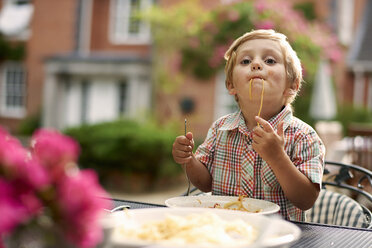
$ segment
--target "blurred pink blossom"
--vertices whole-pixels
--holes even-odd
[[[268,20],[264,20],[259,22],[258,22],[254,24],[256,29],[273,29],[275,28],[275,24],[272,21]]]
[[[70,162],[76,163],[79,153],[79,146],[76,141],[69,137],[61,134],[57,131],[53,130],[42,129],[40,130],[36,131],[32,137],[32,148],[33,153],[38,160],[50,171],[52,179],[57,180],[61,174],[63,174],[66,168]]]
[[[207,22],[204,26],[204,28],[203,28],[205,32],[212,34],[217,34],[218,32],[218,27],[216,26],[217,25],[211,22]]]
[[[176,54],[173,54],[170,65],[169,66],[171,72],[175,72],[176,73],[180,70],[182,61],[181,55],[178,53],[174,53]]]
[[[91,170],[83,170],[76,174],[68,176],[63,178],[60,183],[57,194],[61,212],[66,234],[69,239],[81,247],[91,247],[102,239],[102,231],[98,222],[98,218],[102,213],[103,209],[107,209],[111,208],[110,203],[106,200],[105,200],[100,197],[108,197],[107,193],[100,186],[95,172]]]
[[[268,9],[268,7],[265,1],[255,1],[254,6],[254,7],[258,13],[261,13],[267,9]]]
[[[224,60],[224,55],[227,50],[229,46],[230,45],[224,44],[223,45],[219,45],[216,47],[212,56],[208,61],[209,66],[210,66],[213,68],[215,68],[219,66]]]
[[[191,48],[197,49],[200,45],[200,41],[198,37],[192,37],[190,38],[188,43]]]
[[[34,221],[45,214],[51,218],[57,229],[62,228],[65,232],[65,237],[78,247],[93,247],[102,239],[102,231],[99,221],[103,209],[111,208],[110,200],[104,199],[108,195],[99,184],[97,176],[93,170],[79,171],[78,166],[70,167],[74,169],[64,170],[68,164],[75,163],[78,157],[79,145],[71,138],[53,130],[39,130],[32,136],[32,151],[23,148],[20,142],[0,127],[0,211],[1,215],[0,228],[0,247],[3,246],[2,237],[11,237],[13,232],[17,232],[17,226],[23,226],[33,228],[32,224],[38,223]]]
[[[328,58],[333,61],[336,62],[342,61],[341,60],[343,56],[343,54],[341,50],[336,47],[336,48],[329,49],[325,51]]]
[[[233,10],[228,11],[227,15],[227,19],[232,22],[234,22],[238,20],[239,20],[240,16],[240,13],[236,10],[233,9]]]
[[[19,141],[8,134],[5,130],[0,128],[0,164],[2,164],[7,173],[8,173],[12,174],[16,172],[18,168],[23,166],[25,164],[28,157],[26,148],[25,150]]]
[[[14,186],[9,183],[0,177],[0,211],[1,215],[0,228],[0,238],[3,234],[11,232],[16,226],[30,218],[30,215],[28,214],[26,209],[19,200],[16,193],[14,191]]]
[[[18,140],[11,136],[6,132],[3,129],[0,133],[0,163],[3,167],[4,173],[9,176],[13,180],[18,180],[23,182],[25,188],[32,188],[39,189],[45,186],[49,183],[49,179],[47,174],[45,170],[38,162],[31,158],[31,156],[28,151],[24,148]]]

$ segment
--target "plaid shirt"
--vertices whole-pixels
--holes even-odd
[[[224,116],[213,123],[203,144],[199,146],[196,152],[196,158],[204,164],[212,175],[212,194],[217,195],[244,195],[273,202],[280,206],[280,213],[287,219],[299,221],[305,221],[305,212],[293,205],[286,197],[281,187],[269,165],[252,149],[252,132],[248,130],[241,111]],[[284,135],[285,141],[284,148],[286,152],[295,166],[314,183],[318,184],[320,189],[323,172],[325,148],[323,144],[314,129],[304,122],[293,116],[291,107],[287,106],[278,114],[268,121],[276,131],[279,122],[284,121]]]

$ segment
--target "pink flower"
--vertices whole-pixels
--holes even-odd
[[[224,59],[224,55],[227,50],[229,46],[230,45],[223,44],[225,45],[218,45],[215,50],[213,55],[212,56],[209,60],[208,62],[211,67],[214,68],[218,67],[223,61]]]
[[[35,156],[47,169],[51,174],[52,179],[57,180],[64,172],[66,168],[70,162],[75,163],[78,157],[79,153],[79,146],[77,142],[71,138],[60,133],[58,131],[52,130],[41,129],[41,130],[36,131],[32,137],[32,144],[33,152]]]
[[[93,170],[84,170],[79,172],[75,175],[67,176],[62,179],[58,188],[57,197],[61,211],[63,223],[65,227],[65,234],[70,241],[81,247],[91,247],[101,240],[102,236],[102,230],[98,222],[98,219],[103,210],[111,208],[111,203],[107,200],[106,200],[101,197],[108,197],[107,193],[104,191],[98,183],[97,176]]]
[[[25,166],[21,168],[20,167],[18,172],[20,177],[24,180],[30,185],[37,190],[41,190],[47,186],[51,183],[51,179],[47,172],[47,171],[37,159],[33,158],[32,158],[27,161],[27,163],[23,165]]]
[[[0,136],[0,163],[8,173],[15,173],[17,169],[17,167],[22,166],[22,164],[26,163],[27,157],[27,153],[26,149],[24,149],[19,141],[8,134],[5,130],[1,129]]]
[[[31,220],[45,214],[52,218],[54,223],[64,230],[66,239],[81,247],[94,247],[102,237],[102,231],[99,221],[100,215],[104,209],[111,208],[109,200],[103,198],[108,196],[98,183],[97,176],[93,170],[79,171],[78,166],[69,166],[75,164],[78,157],[79,147],[74,140],[56,131],[48,130],[39,130],[32,137],[33,150],[29,151],[22,147],[19,141],[0,128],[0,220],[0,248],[1,244],[1,238],[7,235],[11,235],[17,231],[16,226],[32,224]],[[71,170],[66,170],[68,166]]]
[[[181,55],[178,53],[174,53],[176,54],[173,54],[170,65],[169,66],[171,72],[173,72],[177,73],[180,69],[182,61]]]
[[[192,37],[190,38],[188,43],[191,48],[197,49],[200,45],[200,40],[196,37]]]
[[[49,180],[48,176],[45,170],[41,165],[31,158],[27,150],[23,148],[20,142],[2,130],[0,133],[0,166],[2,166],[5,176],[12,180],[20,180],[25,188],[32,188],[39,189],[43,187],[48,184]]]
[[[256,23],[255,24],[255,28],[258,29],[274,29],[275,26],[273,22],[269,20],[262,20],[264,21],[260,21]]]
[[[325,52],[328,58],[333,61],[336,62],[342,61],[341,60],[343,56],[343,54],[341,50],[336,47],[333,48],[325,50]]]
[[[263,1],[256,1],[254,5],[255,8],[258,13],[261,13],[267,9],[268,9],[267,4]]]
[[[1,215],[0,228],[0,237],[2,237],[4,233],[10,233],[15,227],[21,223],[25,222],[30,216],[30,215],[24,206],[19,200],[16,193],[14,191],[14,187],[3,179],[0,177],[0,211]]]
[[[204,27],[204,31],[208,33],[213,35],[218,33],[218,27],[216,26],[217,25],[211,22],[207,22]]]
[[[234,22],[238,20],[239,20],[240,16],[240,13],[238,11],[234,10],[229,10],[231,11],[228,11],[227,15],[227,19],[232,22]]]

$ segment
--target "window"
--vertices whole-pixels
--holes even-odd
[[[118,84],[119,89],[118,94],[119,92],[119,116],[123,116],[124,115],[128,112],[127,99],[128,99],[127,95],[128,89],[128,83],[124,81]]]
[[[226,90],[225,81],[225,75],[223,71],[220,71],[217,76],[216,79],[216,85],[215,110],[214,119],[218,119],[218,118],[230,113],[232,113],[238,110],[239,108],[234,98],[234,96],[229,95],[227,88]]]
[[[141,11],[151,6],[153,0],[111,0],[111,9],[110,34],[110,38],[112,42],[116,44],[137,43],[149,43],[150,39],[150,30],[149,25],[139,19],[138,14]]]
[[[8,1],[3,1],[3,5],[0,14],[0,32],[7,36],[11,36],[15,38],[23,40],[27,40],[30,35],[30,31],[29,27],[31,20],[33,14],[34,8],[30,0],[6,0]]]
[[[87,123],[87,120],[88,107],[89,98],[88,100],[89,94],[90,82],[87,80],[83,80],[81,86],[81,123]]]
[[[330,7],[331,11],[330,20],[331,24],[336,32],[341,43],[345,45],[349,45],[352,42],[353,34],[354,8],[354,0],[332,0],[330,3]]]
[[[3,69],[1,84],[1,114],[2,116],[22,118],[25,114],[25,95],[26,91],[25,78],[25,72],[24,67],[20,64],[16,63],[12,64],[6,64]]]

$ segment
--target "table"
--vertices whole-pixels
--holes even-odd
[[[372,229],[364,229],[320,224],[309,223],[299,222],[291,222],[299,227],[302,231],[301,238],[295,243],[290,246],[292,248],[321,248],[325,247],[344,248],[372,248]],[[124,200],[120,199],[111,199],[113,203],[113,207],[117,207],[121,205],[129,205],[133,209],[143,208],[166,207],[165,205],[154,204],[141,202]]]

